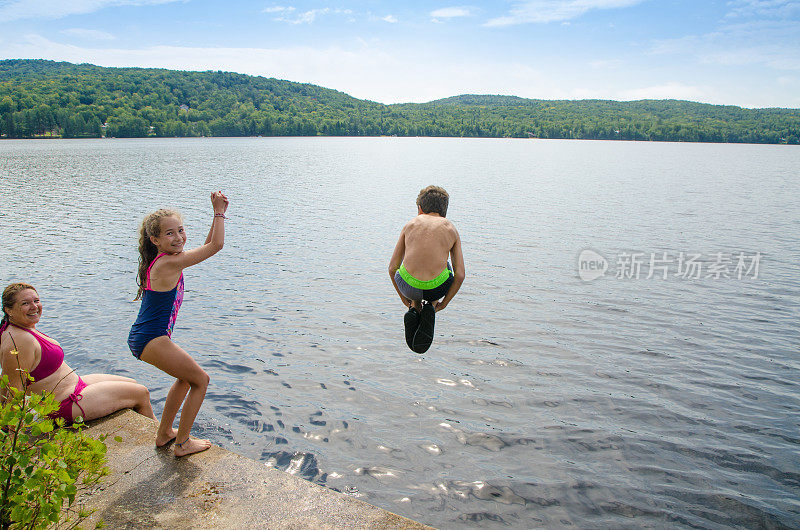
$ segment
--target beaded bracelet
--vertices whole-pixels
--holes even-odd
[[[215,213],[214,216],[215,218],[218,217],[225,219],[229,219],[224,214],[220,213]]]

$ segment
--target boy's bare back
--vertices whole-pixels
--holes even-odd
[[[404,240],[405,251],[403,259],[403,263],[407,271],[415,277],[423,281],[435,278],[446,268],[449,255],[459,238],[458,234],[453,224],[447,219],[436,214],[427,214],[423,213],[410,220],[402,229],[401,236]]]
[[[420,191],[416,201],[418,215],[404,225],[389,263],[389,276],[403,304],[407,307],[413,307],[409,314],[422,309],[422,302],[429,304],[437,311],[444,309],[456,294],[465,278],[464,262],[459,234],[453,224],[446,218],[449,196],[443,188],[436,186],[428,186]],[[433,320],[426,318],[430,328],[423,334],[427,337],[425,341],[410,340],[423,326],[406,325],[408,346],[418,353],[426,350],[432,340]],[[415,349],[425,342],[427,346]],[[447,267],[449,257],[452,267]]]

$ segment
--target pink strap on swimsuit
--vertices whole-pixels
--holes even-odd
[[[9,322],[7,324],[28,332],[38,341],[41,347],[41,356],[40,361],[34,370],[30,371],[30,375],[35,382],[44,379],[57,371],[63,363],[64,357],[64,353],[62,348],[41,332],[35,332],[30,329],[17,326]],[[72,403],[76,404],[79,408],[85,417],[85,412],[81,405],[78,403],[82,398],[81,392],[87,385],[80,377],[72,393],[60,403],[59,409],[48,416],[52,419],[63,418],[67,426],[74,422],[74,418],[72,412]],[[4,325],[3,330],[8,327]]]
[[[145,290],[152,290],[150,276],[151,270],[156,261],[161,257],[168,253],[159,253],[153,260],[148,267],[146,274],[146,285]],[[180,284],[183,278],[183,275],[182,272],[179,281]]]
[[[85,418],[85,412],[79,402],[83,397],[81,394],[82,390],[88,386],[79,376],[79,380],[71,394],[61,402],[58,410],[48,415],[52,419],[63,418],[66,425],[71,425],[74,421],[74,417],[72,411],[72,407],[73,403],[79,407],[83,418]]]
[[[152,290],[151,285],[150,274],[151,276],[151,270],[156,261],[161,257],[167,253],[159,253],[153,260],[148,267],[147,271],[146,272],[146,283],[145,290]]]
[[[175,324],[178,312],[182,304],[184,293],[184,283],[183,274],[181,274],[175,288],[176,294],[171,311],[169,321],[167,327],[167,333],[170,337]],[[168,253],[159,253],[153,260],[149,266],[146,273],[146,285],[145,290],[152,291],[150,276],[151,270],[156,261]]]
[[[42,380],[56,372],[63,362],[64,358],[64,353],[62,348],[41,332],[35,332],[30,329],[17,326],[12,323],[8,323],[16,328],[24,330],[33,335],[41,347],[41,356],[40,361],[36,367],[30,372],[30,376],[36,381]]]

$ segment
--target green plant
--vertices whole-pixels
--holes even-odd
[[[102,477],[107,475],[105,436],[95,439],[84,433],[82,419],[71,426],[63,426],[63,419],[51,420],[48,415],[59,408],[51,392],[33,393],[28,392],[29,376],[23,378],[23,389],[11,387],[7,375],[0,377],[0,395],[4,397],[0,410],[0,528],[40,529],[50,526],[75,525],[91,514],[75,501],[78,494],[97,485]]]

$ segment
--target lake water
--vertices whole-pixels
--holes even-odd
[[[800,527],[800,249],[800,147],[779,146],[520,140],[384,138],[253,138],[217,139],[0,141],[1,281],[25,280],[37,286],[46,308],[40,328],[63,343],[69,363],[80,373],[113,372],[132,376],[148,386],[159,414],[171,380],[130,355],[125,339],[136,314],[137,229],[143,215],[159,207],[176,207],[184,214],[190,247],[202,243],[211,220],[209,193],[220,188],[231,198],[225,248],[215,257],[186,271],[186,296],[173,336],[211,374],[212,383],[194,430],[223,447],[433,526],[629,528],[652,527]],[[388,261],[403,223],[416,214],[416,192],[434,182],[451,192],[450,215],[463,240],[467,279],[457,297],[438,317],[434,346],[423,357],[408,350],[403,340],[403,308],[387,277]],[[579,278],[578,257],[588,248],[608,261],[605,275],[589,282]]]

